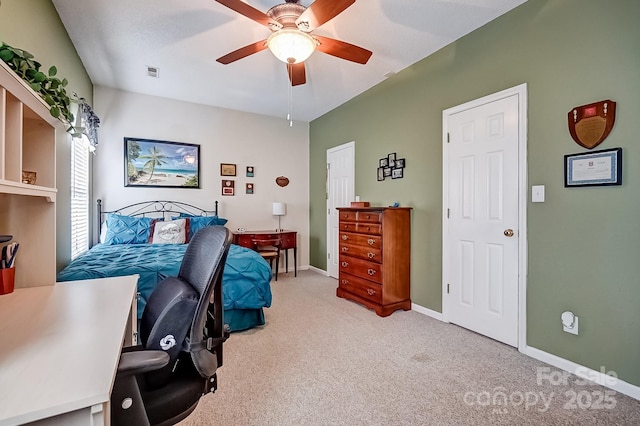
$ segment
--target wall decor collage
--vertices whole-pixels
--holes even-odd
[[[225,179],[225,177],[233,177],[237,176],[237,168],[236,164],[226,163],[220,163],[220,174],[223,178],[221,182],[222,196],[235,196],[235,180],[231,179]],[[250,195],[255,193],[255,185],[252,181],[245,184],[245,193]],[[247,178],[251,178],[255,177],[255,166],[246,166],[246,170],[245,175]]]
[[[403,158],[399,159],[396,158],[396,153],[390,153],[385,157],[380,159],[377,170],[377,181],[383,181],[387,178],[398,179],[404,177],[404,170],[406,166],[406,159]]]

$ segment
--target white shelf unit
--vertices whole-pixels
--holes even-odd
[[[55,284],[56,220],[55,212],[56,192],[56,131],[61,129],[62,123],[50,115],[48,105],[18,76],[5,63],[0,60],[0,234],[13,235],[13,240],[21,244],[15,263],[16,273],[15,288],[51,285]],[[37,173],[36,185],[22,182],[22,171],[32,171]]]

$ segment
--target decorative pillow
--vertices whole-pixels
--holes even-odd
[[[148,242],[153,219],[143,217],[139,218],[114,214],[108,214],[105,222],[107,227],[107,231],[104,241],[104,245],[125,244],[143,244]]]
[[[189,230],[188,237],[190,240],[194,234],[199,230],[205,227],[209,226],[220,225],[224,225],[227,223],[227,219],[216,216],[190,216],[184,213],[180,213],[180,216],[171,218],[173,219],[182,218],[189,218]]]
[[[167,221],[154,220],[152,225],[151,236],[149,242],[153,244],[183,244],[188,242],[189,228],[189,219],[187,218]]]

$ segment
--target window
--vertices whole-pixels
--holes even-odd
[[[75,258],[89,248],[89,144],[85,137],[81,139],[76,138],[72,139],[71,172],[71,259]]]

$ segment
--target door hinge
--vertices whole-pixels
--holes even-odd
[[[447,217],[449,220],[450,216],[450,210],[451,209],[447,208]]]
[[[327,210],[327,214],[330,215],[331,214],[331,210],[329,207]]]
[[[330,254],[329,251],[327,254],[327,258],[330,259]]]
[[[450,134],[451,133],[447,132],[447,143],[450,143]]]
[[[447,294],[451,293],[450,292],[450,285],[451,284],[447,283]]]

